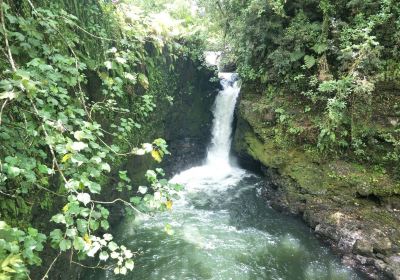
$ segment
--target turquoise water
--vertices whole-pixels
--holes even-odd
[[[84,279],[165,280],[206,280],[257,280],[262,279],[281,280],[336,280],[363,279],[351,270],[341,265],[339,260],[326,248],[322,246],[309,229],[297,219],[280,214],[269,207],[265,198],[260,195],[263,185],[262,179],[240,168],[234,167],[229,161],[234,110],[240,89],[237,75],[233,73],[220,73],[222,89],[216,98],[214,109],[214,119],[212,131],[212,139],[205,164],[182,172],[173,178],[173,182],[185,185],[185,189],[181,194],[181,199],[174,202],[173,210],[165,213],[159,213],[147,219],[136,219],[127,217],[116,232],[116,240],[138,254],[135,259],[135,269],[126,276],[113,275],[112,270],[93,274]],[[169,236],[164,229],[168,223],[175,233]]]
[[[140,252],[136,258],[134,271],[126,276],[114,276],[111,271],[93,275],[89,279],[138,279],[142,280],[181,279],[249,280],[262,279],[363,279],[350,269],[343,266],[337,258],[315,238],[310,229],[297,219],[283,215],[271,209],[260,195],[262,184],[262,180],[239,169],[233,169],[230,175],[222,179],[214,180],[209,178],[201,181],[192,174],[186,177],[193,178],[184,194],[184,199],[176,203],[172,212],[161,213],[142,221],[127,218],[118,229],[117,240]],[[174,235],[168,235],[163,229],[169,223],[174,231]],[[206,172],[200,168],[195,174]]]

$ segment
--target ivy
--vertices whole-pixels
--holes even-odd
[[[374,150],[381,159],[380,150],[388,149],[391,159],[397,158],[398,125],[385,124],[385,129],[390,131],[391,141],[384,140],[372,116],[375,107],[387,97],[377,88],[383,84],[398,88],[396,80],[399,60],[399,37],[398,20],[400,12],[400,5],[394,0],[366,1],[335,1],[331,0],[315,1],[268,1],[256,0],[242,1],[238,0],[218,1],[200,0],[200,4],[206,11],[211,27],[219,30],[222,38],[215,43],[224,53],[229,65],[235,64],[244,84],[262,96],[269,99],[269,105],[278,110],[282,109],[292,113],[286,114],[277,111],[279,122],[283,123],[282,117],[298,114],[292,119],[298,119],[280,126],[280,134],[286,134],[291,143],[300,139],[306,142],[300,143],[303,147],[310,146],[317,148],[322,155],[344,155],[353,157],[357,160],[369,160],[359,156],[367,153],[366,149]],[[386,165],[391,170],[399,162],[387,160]],[[396,107],[391,103],[390,114],[397,117]],[[271,87],[276,89],[273,96],[268,92]],[[304,134],[298,133],[300,125],[304,127]],[[375,145],[370,143],[379,143],[379,148]],[[397,167],[393,174],[399,173]],[[307,115],[300,114],[307,110]]]
[[[97,258],[102,268],[112,268],[115,274],[125,274],[134,268],[133,254],[130,249],[113,241],[113,237],[109,232],[109,206],[118,203],[124,205],[128,213],[136,215],[149,215],[152,211],[170,210],[181,187],[161,178],[165,175],[161,169],[149,170],[146,174],[148,186],[133,186],[126,170],[118,170],[118,166],[129,157],[149,155],[158,163],[169,153],[167,144],[161,137],[150,143],[139,144],[148,117],[155,111],[160,100],[173,102],[167,92],[154,92],[151,82],[158,63],[169,69],[172,77],[176,77],[173,64],[178,59],[198,59],[195,49],[201,49],[191,36],[186,37],[181,33],[171,32],[177,29],[191,28],[190,24],[171,18],[171,24],[161,24],[154,15],[138,12],[138,8],[128,4],[93,0],[83,9],[70,5],[69,1],[38,1],[22,0],[17,3],[0,2],[1,15],[0,96],[0,194],[2,198],[0,202],[0,279],[23,279],[29,272],[29,266],[41,264],[40,253],[46,244],[51,244],[57,254],[43,278],[47,277],[50,270],[61,254],[72,250],[74,257],[71,262],[79,265],[87,258]],[[51,219],[51,231],[42,233],[33,228],[30,213],[39,204],[46,211],[57,209]],[[126,199],[118,197],[112,200],[103,200],[102,195],[111,178],[117,180],[116,189],[130,196]],[[18,4],[25,5],[26,9],[18,11]]]

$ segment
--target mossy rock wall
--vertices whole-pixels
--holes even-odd
[[[306,149],[295,141],[291,142],[277,135],[278,123],[275,118],[273,108],[260,109],[259,96],[252,91],[251,87],[244,85],[237,111],[237,123],[234,137],[233,148],[245,167],[255,161],[260,164],[266,178],[265,197],[274,208],[289,213],[300,215],[312,229],[342,255],[345,262],[361,270],[372,279],[400,279],[400,184],[389,175],[366,165],[339,157],[326,158]]]

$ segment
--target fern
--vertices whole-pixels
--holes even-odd
[[[305,65],[307,69],[308,69],[312,68],[315,64],[316,63],[316,59],[312,56],[306,55],[304,58]]]

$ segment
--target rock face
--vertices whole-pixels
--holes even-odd
[[[219,82],[209,82],[215,73],[204,68],[199,70],[196,66],[191,64],[187,65],[180,65],[182,75],[181,79],[182,85],[179,90],[175,95],[174,105],[167,111],[163,119],[164,127],[164,132],[163,136],[169,145],[170,156],[166,157],[162,165],[168,176],[174,175],[178,172],[200,164],[202,160],[206,157],[207,148],[211,137],[210,133],[213,119],[213,115],[212,111],[215,98],[220,88]]]
[[[139,143],[150,142],[157,138],[161,138],[165,139],[168,145],[168,149],[171,154],[164,157],[163,161],[159,164],[152,159],[150,155],[139,157],[132,157],[128,162],[124,163],[125,167],[135,186],[136,185],[146,184],[144,175],[147,170],[159,167],[163,168],[166,174],[166,177],[170,177],[179,171],[199,164],[205,157],[207,147],[210,140],[210,132],[213,118],[212,107],[216,96],[220,86],[218,81],[214,82],[209,81],[216,75],[213,69],[205,68],[198,63],[189,60],[178,62],[175,69],[179,74],[174,80],[175,85],[168,94],[173,97],[173,101],[172,105],[165,101],[161,102],[148,120],[144,131]],[[161,81],[157,80],[153,82],[150,78],[150,85],[155,83],[158,87],[153,90],[159,92],[169,84],[168,77]],[[167,70],[163,75],[170,75]]]
[[[265,111],[263,114],[254,110],[257,105],[257,98],[244,94],[237,109],[237,123],[234,141],[234,149],[244,166],[254,165],[258,163],[266,179],[263,194],[272,207],[288,214],[300,215],[307,224],[314,230],[316,235],[329,244],[337,254],[341,255],[344,263],[361,271],[370,279],[400,279],[400,209],[396,208],[400,199],[395,190],[390,193],[389,189],[396,190],[390,178],[382,176],[376,179],[373,171],[366,169],[361,169],[353,163],[340,160],[322,160],[314,158],[298,147],[294,146],[282,146],[273,139],[275,122],[273,113]]]
[[[213,117],[212,112],[212,106],[219,88],[219,82],[210,82],[211,78],[215,76],[215,70],[203,67],[199,61],[184,60],[177,63],[175,76],[171,76],[170,71],[160,68],[160,73],[155,77],[149,76],[150,85],[155,85],[151,90],[160,93],[167,94],[173,98],[173,103],[169,104],[165,99],[157,103],[157,108],[142,127],[141,134],[132,136],[132,142],[142,143],[151,142],[157,138],[164,138],[167,142],[169,151],[172,155],[165,156],[161,164],[153,160],[150,155],[142,156],[132,156],[118,166],[113,166],[110,178],[118,178],[118,170],[127,170],[134,187],[148,183],[145,178],[146,170],[162,167],[166,173],[167,178],[181,170],[199,164],[201,160],[205,158],[209,141]],[[69,254],[60,256],[48,279],[70,280],[87,279],[87,275],[83,267],[70,265]],[[100,199],[110,201],[118,197],[125,197],[128,201],[134,191],[117,192],[116,180],[109,180],[109,187],[105,188]],[[114,204],[109,207],[110,213],[109,221],[111,229],[117,226],[125,215],[124,204]],[[55,252],[49,249],[44,252],[44,261],[49,263],[55,258]],[[38,272],[32,274],[43,275],[45,272]],[[94,83],[92,91],[97,87]]]

